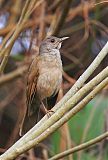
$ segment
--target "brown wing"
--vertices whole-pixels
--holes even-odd
[[[37,82],[39,74],[39,70],[38,65],[39,61],[39,57],[36,57],[32,62],[29,68],[27,80],[26,96],[27,110],[23,118],[22,122],[20,126],[20,135],[24,135],[28,130],[34,126],[38,119],[38,115],[39,111],[40,101],[38,97],[36,91],[37,93],[36,87],[37,89]],[[34,102],[35,100],[35,104]]]
[[[29,113],[27,113],[29,116],[32,109],[31,107],[35,94],[36,96],[37,81],[39,74],[38,61],[39,63],[39,57],[36,57],[32,62],[29,68],[27,82],[26,94],[27,98],[27,112]]]

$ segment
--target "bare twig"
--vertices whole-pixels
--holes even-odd
[[[101,135],[89,141],[75,147],[71,149],[70,149],[58,154],[48,160],[56,160],[61,158],[65,158],[64,157],[69,155],[70,154],[74,153],[81,150],[86,149],[91,146],[97,143],[98,143],[108,137],[108,132],[106,132]]]
[[[80,143],[83,143],[85,140],[89,131],[91,124],[92,126],[92,121],[98,106],[102,100],[104,98],[102,97],[97,100],[99,101],[97,101],[95,106],[93,106],[92,110],[89,117],[88,118],[86,125],[84,129],[82,137]],[[83,150],[82,152],[81,150],[81,152],[79,152],[78,156],[78,160],[80,160],[82,155]]]
[[[54,2],[48,9],[48,11],[55,10],[57,10],[55,9],[59,7],[58,6],[64,1],[61,0],[58,0],[54,1]]]
[[[0,73],[3,72],[3,71],[8,60],[9,55],[11,51],[13,45],[15,41],[18,37],[20,33],[22,30],[23,26],[29,17],[31,13],[31,11],[34,7],[34,5],[35,5],[37,1],[35,0],[32,1],[28,0],[27,0],[24,7],[22,11],[22,13],[19,20],[17,25],[16,28],[16,29],[11,38],[7,46],[8,47],[3,48],[4,46],[1,47],[2,49],[0,55],[0,56],[4,56],[0,66]]]
[[[19,76],[23,76],[23,75],[26,71],[28,67],[27,66],[23,66],[19,68],[14,71],[12,71],[12,72],[5,75],[2,75],[0,78],[0,86],[10,81],[15,79],[16,78],[21,77]]]
[[[72,2],[72,0],[69,0],[65,1],[64,9],[62,9],[62,12],[55,27],[52,33],[54,35],[58,35],[59,32],[64,23],[65,20],[69,10],[71,2]]]

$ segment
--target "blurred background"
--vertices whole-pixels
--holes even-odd
[[[60,37],[69,36],[69,39],[63,43],[61,51],[64,72],[63,75],[63,84],[60,98],[69,90],[79,77],[91,63],[108,40],[108,1],[100,0],[102,1],[92,0],[38,0],[38,6],[33,11],[23,28],[17,39],[14,42],[8,62],[6,65],[4,72],[0,77],[0,155],[11,146],[19,139],[19,129],[24,113],[26,107],[25,100],[26,98],[25,93],[27,74],[27,69],[31,61],[38,53],[38,48],[42,40],[47,36],[51,34]],[[17,160],[27,160],[48,159],[48,156],[52,156],[66,149],[70,148],[94,138],[104,132],[108,130],[108,87],[107,87],[97,96],[81,111],[51,136],[49,140],[44,143],[40,144],[38,148],[34,148],[20,156]],[[0,0],[0,48],[2,45],[3,41],[9,34],[16,25],[21,15],[22,10],[24,7],[26,0]],[[76,153],[65,158],[69,160],[108,160],[108,140],[103,140],[103,141],[88,149]],[[108,65],[108,56],[107,56],[89,80],[99,73],[104,68]],[[8,38],[6,45],[8,44],[10,39]],[[33,50],[34,46],[36,51]]]

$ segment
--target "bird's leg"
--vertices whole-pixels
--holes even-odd
[[[52,114],[50,113],[53,112],[53,113],[55,112],[51,110],[47,110],[47,109],[42,101],[41,100],[42,107],[43,107],[46,114],[47,114],[48,118],[51,117]]]

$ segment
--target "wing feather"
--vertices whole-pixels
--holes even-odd
[[[37,56],[32,62],[29,68],[27,80],[26,96],[27,110],[28,113],[27,114],[29,115],[32,109],[32,103],[35,97],[36,92],[37,88],[36,90],[37,86],[37,82],[39,74],[39,70],[38,65],[39,59]]]

